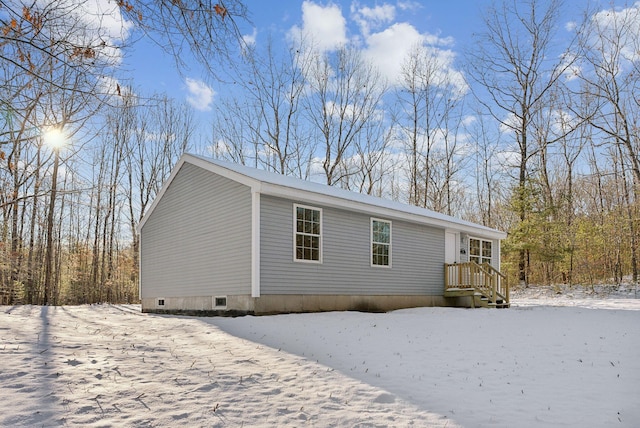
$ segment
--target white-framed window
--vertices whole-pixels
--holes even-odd
[[[215,296],[214,299],[214,308],[226,308],[227,304],[227,297],[225,296]]]
[[[157,307],[164,307],[165,305],[165,298],[159,297],[161,298],[157,298],[156,303]]]
[[[322,263],[322,209],[313,207],[294,204],[294,260],[298,261]]]
[[[469,260],[475,262],[479,264],[485,263],[492,264],[492,241],[478,238],[469,238]]]
[[[392,249],[391,245],[392,241],[391,237],[392,231],[392,225],[391,221],[374,218],[371,218],[370,234],[371,238],[371,266],[391,267],[392,255],[391,251]]]

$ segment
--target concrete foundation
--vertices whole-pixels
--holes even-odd
[[[253,298],[247,295],[226,296],[226,306],[215,306],[216,299],[212,296],[188,297],[142,298],[142,311],[149,313],[158,313],[213,316],[266,315],[270,314],[339,311],[384,312],[399,309],[417,307],[446,306],[471,307],[470,301],[460,298],[447,298],[440,296],[354,295],[265,295],[258,298]]]

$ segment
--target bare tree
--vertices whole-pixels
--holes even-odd
[[[572,286],[574,279],[576,240],[575,222],[577,209],[576,202],[576,192],[575,185],[579,160],[586,157],[584,148],[592,139],[592,131],[587,121],[579,120],[579,116],[590,116],[584,112],[590,102],[587,98],[579,97],[576,103],[577,107],[573,107],[573,102],[566,103],[570,112],[576,108],[583,111],[581,115],[574,116],[562,115],[558,124],[562,129],[560,133],[562,137],[559,142],[562,162],[558,181],[556,185],[559,189],[561,203],[559,212],[564,214],[566,239],[561,240],[565,243],[569,259],[566,268],[562,273],[563,281]],[[570,129],[574,129],[574,132],[566,132]]]
[[[394,126],[385,119],[383,111],[378,111],[376,115],[377,119],[372,120],[369,126],[364,128],[355,143],[355,154],[349,161],[347,166],[352,172],[345,177],[356,185],[347,187],[360,193],[371,194],[381,197],[388,195],[387,180],[393,169],[393,161],[388,150],[395,132]]]
[[[25,56],[24,61],[32,61],[29,65],[30,73],[15,73],[20,67],[8,61],[13,66],[4,70],[3,78],[14,78],[2,91],[3,129],[0,141],[3,147],[11,147],[7,157],[3,150],[0,157],[7,160],[7,170],[13,178],[11,192],[3,198],[12,213],[12,259],[16,262],[11,269],[10,287],[22,289],[30,303],[55,303],[58,277],[55,267],[58,257],[55,251],[60,211],[56,205],[58,194],[58,166],[66,161],[59,152],[42,148],[43,136],[50,127],[71,137],[96,111],[100,104],[95,96],[97,81],[88,78],[67,62],[60,62],[50,55],[37,50]],[[21,275],[21,263],[24,256],[25,230],[29,230],[27,276]],[[41,236],[46,240],[45,248],[36,253],[35,245]],[[26,8],[23,12],[26,20],[34,19]],[[38,221],[47,226],[45,231],[39,231]],[[46,197],[48,202],[46,208],[38,203]],[[44,271],[39,271],[38,259],[43,261]],[[74,91],[60,90],[61,87],[74,89]],[[38,217],[44,213],[44,220]]]
[[[332,53],[318,54],[308,76],[310,91],[305,100],[308,118],[321,143],[322,159],[322,168],[328,186],[340,183],[353,173],[344,167],[344,162],[353,155],[356,142],[361,132],[377,117],[376,113],[387,87],[377,70],[363,58],[360,52],[352,48],[343,47]]]
[[[125,161],[128,214],[132,241],[132,268],[135,273],[138,269],[139,237],[135,227],[145,214],[182,154],[189,149],[194,131],[193,113],[184,104],[180,104],[166,97],[155,96],[151,98],[159,101],[151,105],[133,105],[117,114],[131,117],[130,139],[127,143],[127,157]]]
[[[489,123],[484,116],[479,110],[476,115],[477,119],[470,122],[466,129],[468,134],[475,143],[475,151],[473,151],[475,187],[475,202],[472,206],[471,211],[476,213],[473,219],[477,222],[489,227],[497,227],[494,215],[494,209],[497,204],[497,185],[500,180],[500,172],[501,166],[497,154],[500,143],[500,134],[497,132],[491,132]]]
[[[556,29],[561,4],[560,0],[551,0],[544,3],[534,0],[520,2],[505,0],[499,6],[490,8],[484,17],[486,31],[479,36],[473,51],[469,53],[472,67],[471,77],[487,92],[488,97],[478,94],[478,100],[497,121],[513,135],[518,157],[517,182],[514,192],[515,207],[521,222],[525,222],[528,214],[528,200],[529,161],[535,153],[535,146],[530,140],[535,130],[533,126],[535,114],[541,109],[545,95],[556,86],[563,73],[572,66],[571,56],[566,55],[557,59],[559,55],[551,55],[553,36]],[[520,283],[526,285],[528,281],[526,240],[524,235],[518,237],[524,246],[519,249],[518,266]]]
[[[598,130],[610,144],[616,147],[615,151],[620,158],[621,177],[626,178],[626,167],[632,172],[633,179],[630,186],[625,178],[623,182],[625,193],[623,200],[627,207],[629,241],[631,248],[632,271],[634,283],[638,281],[638,250],[637,223],[634,219],[634,203],[640,194],[640,139],[637,131],[640,127],[640,104],[637,99],[637,95],[640,90],[640,77],[637,72],[638,52],[640,45],[640,36],[638,32],[638,21],[640,17],[640,7],[635,5],[618,11],[608,11],[596,15],[589,21],[589,25],[581,34],[581,44],[585,52],[584,59],[585,63],[580,76],[597,105],[597,113],[590,118],[590,124]]]
[[[7,152],[1,153],[0,159],[4,165],[0,169],[0,180],[2,184],[0,194],[0,206],[3,210],[4,224],[11,227],[2,229],[2,242],[6,242],[9,233],[10,246],[8,253],[8,275],[1,280],[1,288],[5,303],[12,303],[16,296],[16,286],[19,282],[23,259],[21,250],[24,244],[21,231],[28,192],[24,191],[33,182],[35,171],[31,167],[34,160],[32,155],[33,149],[37,144],[37,134],[33,126],[36,107],[39,103],[40,95],[36,93],[24,83],[27,79],[23,76],[16,76],[16,80],[22,80],[22,84],[17,86],[19,90],[12,93],[11,104],[6,104],[2,134]]]
[[[242,31],[238,26],[248,22],[248,12],[244,2],[237,0],[201,0],[194,2],[167,0],[118,0],[117,3],[123,15],[127,17],[149,37],[174,58],[179,69],[189,68],[186,58],[193,58],[206,68],[215,78],[222,78],[227,74],[223,70],[228,70],[228,64],[234,62],[238,53],[246,48]]]
[[[96,80],[97,76],[102,75],[105,68],[116,64],[120,57],[118,42],[101,22],[100,16],[93,19],[87,16],[90,12],[90,2],[65,0],[50,2],[11,0],[0,1],[0,8],[4,12],[0,17],[0,60],[9,67],[30,76],[33,81],[38,81],[60,91],[70,91],[76,93],[88,93],[87,88],[77,85],[77,79],[62,81],[50,72],[49,68],[42,68],[40,64],[54,64],[65,69],[67,74],[73,73],[91,80]],[[14,83],[10,80],[2,81],[3,85],[14,88]]]
[[[218,124],[214,134],[218,140],[212,146],[220,151],[216,155],[247,164],[247,157],[254,157],[253,163],[265,169],[287,175],[293,175],[303,178],[308,177],[309,163],[314,148],[308,129],[304,124],[301,105],[311,58],[309,54],[293,45],[281,53],[275,51],[270,40],[264,53],[252,46],[247,47],[245,54],[247,69],[238,71],[237,83],[243,90],[241,95],[223,101],[216,112]]]
[[[119,63],[123,55],[123,51],[131,41],[130,34],[138,29],[172,55],[181,68],[186,66],[185,58],[190,57],[196,59],[215,76],[220,75],[216,70],[220,64],[231,62],[234,54],[242,50],[244,46],[241,29],[237,25],[246,23],[248,13],[245,4],[238,0],[215,1],[211,0],[201,0],[197,3],[166,0],[118,0],[110,4],[99,4],[93,0],[58,0],[54,2],[15,0],[1,0],[0,7],[4,12],[0,18],[0,59],[22,71],[31,74],[35,79],[45,81],[61,90],[81,91],[82,89],[52,80],[49,75],[38,73],[38,60],[43,55],[56,62],[94,79],[99,76],[110,75],[105,68]]]
[[[212,141],[210,141],[208,149],[214,158],[223,159],[244,165],[258,167],[258,155],[261,146],[259,135],[252,131],[260,124],[254,123],[255,119],[253,106],[245,99],[230,98],[221,100],[216,104],[216,111],[212,125]]]
[[[454,176],[459,168],[460,144],[457,137],[462,120],[462,102],[467,85],[455,81],[453,71],[443,61],[438,50],[429,47],[417,46],[410,52],[402,66],[400,85],[396,91],[396,101],[399,112],[395,120],[398,124],[398,130],[403,141],[408,162],[408,199],[409,203],[449,214],[453,213]]]
[[[421,131],[425,121],[424,115],[425,111],[423,107],[425,103],[424,97],[426,93],[422,76],[424,65],[421,60],[421,51],[420,47],[415,47],[402,65],[401,80],[396,93],[398,100],[400,116],[394,120],[399,124],[398,130],[401,134],[400,138],[404,141],[405,149],[408,159],[409,192],[408,203],[415,205],[420,205],[419,158],[421,151]]]
[[[192,136],[193,128],[190,117],[180,117],[171,102],[158,103],[159,113],[146,133],[138,133],[136,126],[141,116],[126,117],[126,112],[131,90],[120,86],[114,75],[135,30],[140,29],[184,60],[187,48],[194,57],[211,65],[211,59],[231,61],[230,53],[244,49],[236,20],[245,20],[246,10],[241,2],[201,2],[197,5],[170,1],[116,1],[99,11],[94,0],[61,0],[55,2],[0,0],[0,114],[0,215],[4,224],[0,232],[0,293],[5,304],[22,298],[26,303],[57,304],[64,301],[91,302],[107,299],[116,301],[132,295],[122,275],[131,274],[127,281],[136,284],[135,270],[123,267],[138,264],[131,252],[137,245],[133,227]],[[49,127],[67,134],[68,146],[55,152],[44,145],[43,135]],[[105,117],[110,128],[92,142],[89,135]],[[109,116],[98,116],[104,106],[110,106]],[[151,134],[158,137],[157,144],[149,144]],[[114,113],[114,109],[124,109],[121,115]],[[83,180],[82,174],[94,175]],[[79,162],[87,162],[78,170]]]

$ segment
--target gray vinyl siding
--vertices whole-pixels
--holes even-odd
[[[323,209],[322,240],[322,264],[294,261],[293,248],[293,201],[262,195],[261,202],[261,294],[268,294],[411,295],[442,295],[444,286],[443,272],[445,236],[444,230],[389,218],[392,222],[392,267],[372,267],[370,259],[370,223],[371,215],[315,205],[305,204]]]
[[[184,163],[141,231],[141,262],[142,297],[179,297],[236,294],[251,294],[251,195],[250,188],[217,175],[193,165]]]

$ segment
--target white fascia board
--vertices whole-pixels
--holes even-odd
[[[140,235],[144,225],[153,212],[166,191],[169,187],[182,166],[185,162],[186,155],[183,155],[174,167],[171,172],[169,178],[165,182],[160,190],[156,195],[151,205],[143,217],[138,224],[136,228],[136,232]]]
[[[231,180],[250,187],[253,189],[260,183],[259,181],[246,175],[239,173],[227,168],[222,167],[204,159],[186,153],[182,158],[192,164]]]
[[[337,197],[329,195],[320,194],[269,183],[262,183],[262,193],[268,195],[311,204],[317,204],[330,207],[354,211],[382,217],[403,220],[408,222],[429,225],[439,228],[452,230],[469,233],[481,237],[500,240],[506,237],[506,233],[481,226],[475,226],[462,221],[458,222],[454,220],[449,221],[444,219],[435,218],[403,211],[399,209],[393,209]]]
[[[137,233],[141,233],[142,228],[146,222],[180,170],[185,163],[189,163],[239,183],[249,186],[252,191],[260,191],[260,182],[247,176],[216,165],[201,158],[188,154],[183,154],[172,170],[170,175],[163,185],[161,189],[156,196],[152,204],[147,212],[136,227]]]

